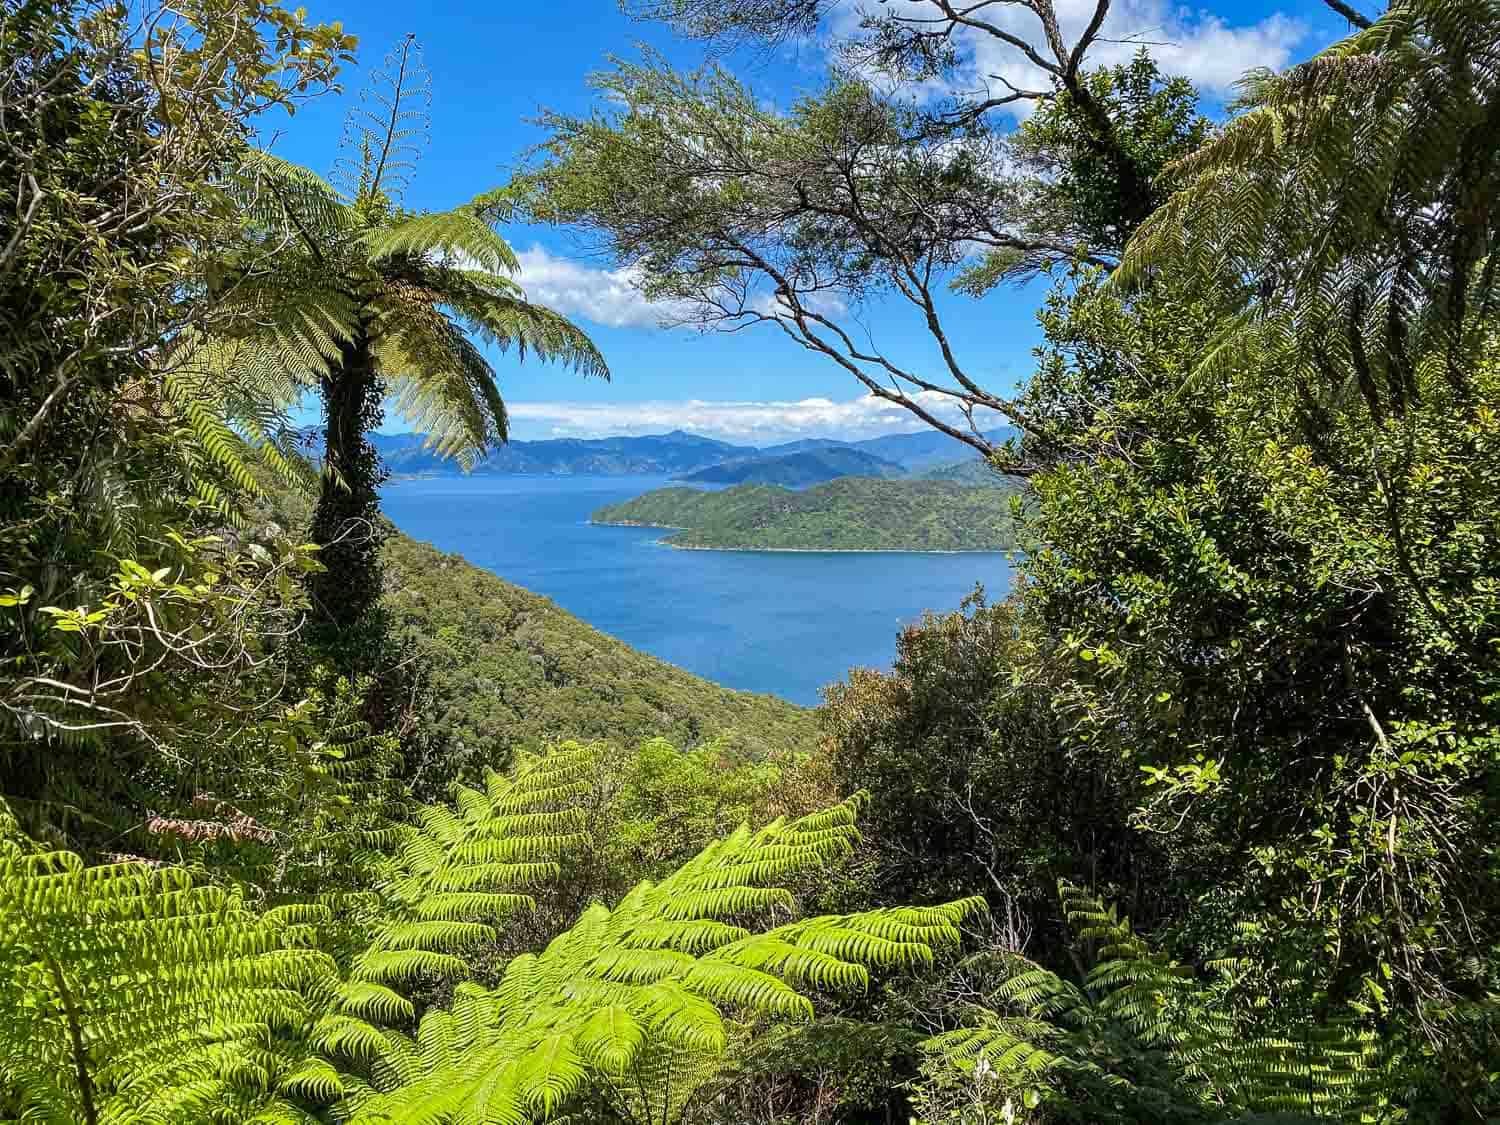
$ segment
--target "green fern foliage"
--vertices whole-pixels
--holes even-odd
[[[332,960],[314,947],[315,926],[325,917],[320,907],[298,906],[256,914],[233,892],[199,883],[184,869],[129,863],[90,868],[71,853],[35,851],[9,838],[0,842],[0,1113],[8,1120],[97,1124],[133,1121],[204,1121],[242,1098],[237,1089],[251,1076],[283,1092],[327,1082],[323,1069],[302,1059],[279,1074],[274,1066],[275,1043],[285,1028],[309,1024],[336,980]]]
[[[286,385],[259,385],[227,377],[232,365],[222,364],[205,370],[201,360],[195,362],[183,353],[186,363],[163,370],[161,383],[165,400],[180,418],[184,438],[182,448],[189,477],[187,483],[199,497],[226,518],[238,523],[239,510],[231,498],[254,498],[265,494],[251,467],[260,465],[287,486],[309,488],[315,479],[307,460],[297,446],[298,436],[290,422],[289,410],[295,397]]]
[[[1423,383],[1444,384],[1463,401],[1475,393],[1465,372],[1485,340],[1497,297],[1495,261],[1489,253],[1500,230],[1500,69],[1493,47],[1500,35],[1500,11],[1488,0],[1411,0],[1391,6],[1379,20],[1286,73],[1254,72],[1242,82],[1241,113],[1215,138],[1168,170],[1177,192],[1145,223],[1129,245],[1115,284],[1136,285],[1161,268],[1179,269],[1240,294],[1243,313],[1226,319],[1220,341],[1204,357],[1204,366],[1250,366],[1294,377],[1312,402],[1326,409],[1349,398],[1362,403],[1375,421],[1403,415],[1423,393]]]
[[[4,1118],[52,1123],[348,1121],[540,1123],[601,1102],[670,1123],[721,1064],[731,1018],[804,1019],[813,1013],[811,994],[859,992],[873,972],[930,964],[936,951],[957,948],[963,919],[983,909],[982,900],[796,919],[797,880],[851,853],[858,798],[805,818],[735,831],[658,883],[641,883],[612,908],[595,903],[544,949],[512,958],[494,989],[461,979],[449,1005],[422,1010],[401,990],[416,978],[465,976],[464,951],[493,937],[506,918],[533,905],[529,890],[559,874],[559,860],[583,841],[582,799],[596,777],[599,748],[568,744],[522,762],[512,775],[458,790],[453,806],[418,809],[414,824],[379,834],[372,842],[387,850],[375,891],[361,905],[369,937],[341,970],[325,949],[341,926],[327,906],[296,902],[257,913],[234,890],[203,884],[187,869],[138,863],[88,867],[75,855],[35,850],[11,829],[0,843],[0,1106]]]
[[[960,921],[982,907],[978,899],[919,909],[895,909],[756,926],[795,906],[788,882],[851,851],[857,802],[850,801],[805,819],[776,822],[755,833],[746,828],[711,846],[661,883],[641,883],[612,909],[596,904],[543,951],[514,958],[495,989],[461,984],[450,1007],[425,1014],[414,1038],[390,1032],[367,1097],[358,1101],[354,1121],[541,1122],[566,1110],[580,1096],[601,1091],[616,1103],[647,1098],[656,1120],[668,1120],[695,1086],[710,1077],[727,1041],[724,1011],[797,1018],[812,1014],[806,990],[857,990],[866,986],[870,968],[898,968],[930,961],[934,950],[958,945]],[[676,1075],[676,1082],[643,1087],[635,1080],[644,1072]]]
[[[1384,1074],[1376,1035],[1354,1023],[1278,1013],[1271,1002],[1241,995],[1234,961],[1218,962],[1207,979],[1149,947],[1122,917],[1089,892],[1065,882],[1059,886],[1063,912],[1076,937],[1080,959],[1090,967],[1077,984],[1016,955],[1009,955],[1009,972],[965,1026],[927,1040],[928,1077],[936,1083],[970,1082],[992,1100],[1053,1108],[1062,1115],[1097,1121],[1196,1121],[1305,1120],[1359,1122],[1402,1119],[1395,1111],[1384,1112],[1376,1093]]]
[[[354,960],[352,979],[359,984],[393,986],[419,975],[454,976],[466,972],[462,950],[497,938],[496,926],[516,911],[535,908],[535,901],[528,891],[558,877],[560,859],[583,843],[583,815],[578,806],[597,764],[598,747],[569,743],[539,756],[522,757],[509,778],[490,772],[483,788],[457,788],[454,808],[427,805],[417,810],[416,823],[391,829],[382,842],[393,848],[377,882],[381,906],[369,945]]]

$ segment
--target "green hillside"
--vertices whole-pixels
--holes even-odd
[[[977,456],[965,460],[934,466],[914,474],[914,479],[948,481],[973,487],[1013,489],[1016,484],[1015,479],[1006,477],[997,472],[987,461]]]
[[[549,600],[507,582],[463,559],[397,534],[385,547],[385,609],[431,667],[431,695],[423,728],[460,752],[470,751],[486,762],[505,760],[513,750],[533,750],[563,738],[605,739],[629,745],[659,735],[686,749],[716,737],[754,756],[772,750],[812,750],[818,737],[813,713],[774,697],[728,690],[634,649],[584,623]]]
[[[824,483],[844,476],[858,476],[874,478],[899,478],[907,475],[901,465],[856,449],[835,447],[826,449],[811,449],[773,457],[751,457],[705,468],[681,478],[691,483],[756,484],[802,487]]]
[[[769,486],[745,485],[714,493],[679,487],[656,490],[628,502],[599,509],[591,517],[594,523],[657,526],[679,531],[664,541],[676,547],[707,549],[872,550],[940,551],[1009,549],[1014,543],[1008,501],[993,488],[970,488],[944,481],[891,481],[849,477],[800,492]]]
[[[659,736],[686,750],[714,739],[728,752],[759,760],[772,753],[810,753],[819,743],[815,713],[774,696],[736,691],[714,684],[604,634],[550,601],[463,559],[394,532],[383,547],[385,609],[392,632],[403,638],[428,674],[428,695],[416,703],[425,740],[439,753],[463,756],[447,773],[506,763],[516,751],[533,751],[561,739],[602,739],[628,746]],[[252,520],[301,530],[312,516],[308,498],[258,474],[267,495],[252,511]]]

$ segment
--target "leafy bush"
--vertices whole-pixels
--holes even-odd
[[[517,889],[557,875],[556,856],[578,843],[576,805],[594,751],[571,747],[526,763],[511,780],[492,776],[484,790],[460,790],[457,808],[427,807],[414,826],[401,830],[368,910],[367,936],[341,974],[334,958],[315,948],[317,930],[333,921],[326,906],[289,905],[258,915],[221,889],[200,887],[186,870],[132,865],[91,869],[67,854],[28,855],[22,844],[7,840],[4,892],[0,897],[0,959],[8,968],[0,1092],[16,1106],[96,1123],[143,1114],[187,1122],[213,1104],[226,1121],[333,1105],[356,1122],[433,1115],[449,1121],[547,1121],[582,1097],[601,1097],[633,1114],[674,1117],[697,1087],[635,1082],[660,1067],[710,1077],[729,1037],[720,1009],[800,1019],[813,1013],[806,989],[835,993],[867,987],[870,966],[895,969],[932,962],[933,951],[958,945],[960,922],[982,906],[972,898],[939,906],[793,919],[784,880],[850,853],[857,800],[753,832],[742,826],[658,883],[642,882],[612,908],[594,904],[544,949],[512,958],[494,990],[461,983],[449,1004],[422,1013],[394,987],[421,974],[460,975],[466,967],[458,952],[493,934],[492,925],[533,902]],[[145,1008],[118,983],[131,977],[152,996]]]
[[[860,669],[829,689],[822,715],[834,775],[872,794],[866,822],[872,869],[866,891],[873,899],[946,897],[959,889],[984,889],[998,915],[1009,915],[1016,940],[1053,941],[1055,879],[1062,873],[1128,894],[1153,913],[1163,909],[1164,888],[1152,888],[1163,860],[1129,825],[1136,782],[1130,768],[1070,750],[1046,678],[1051,646],[1010,603],[991,604],[977,591],[956,613],[928,616],[898,635],[896,664],[889,673]]]
[[[1370,1122],[1404,1120],[1386,1093],[1392,1085],[1375,1031],[1351,1019],[1285,1008],[1274,997],[1255,995],[1240,966],[1231,961],[1216,962],[1208,979],[1154,950],[1096,897],[1064,882],[1058,890],[1087,972],[1075,983],[1010,952],[980,955],[998,960],[997,981],[972,1005],[967,1026],[933,1037],[924,1046],[930,1057],[918,1097],[924,1122],[960,1121],[1217,1122],[1261,1120]]]

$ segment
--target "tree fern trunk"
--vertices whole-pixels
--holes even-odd
[[[377,489],[385,476],[378,455],[366,435],[382,421],[384,386],[374,370],[368,339],[362,334],[342,348],[343,356],[339,369],[321,383],[326,420],[324,476],[309,535],[322,549],[319,557],[326,570],[313,576],[309,586],[317,622],[344,631],[365,617],[379,601],[382,577],[379,552],[383,536]]]

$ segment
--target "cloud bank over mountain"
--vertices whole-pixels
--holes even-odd
[[[869,395],[842,401],[819,397],[785,401],[706,401],[700,400],[629,402],[513,402],[508,404],[515,437],[528,439],[662,433],[678,429],[740,443],[760,445],[809,437],[856,440],[921,429],[921,421],[905,409]],[[962,424],[962,417],[948,399],[930,391],[914,396],[944,421]],[[986,431],[1005,424],[1004,416],[997,414],[976,419]]]

